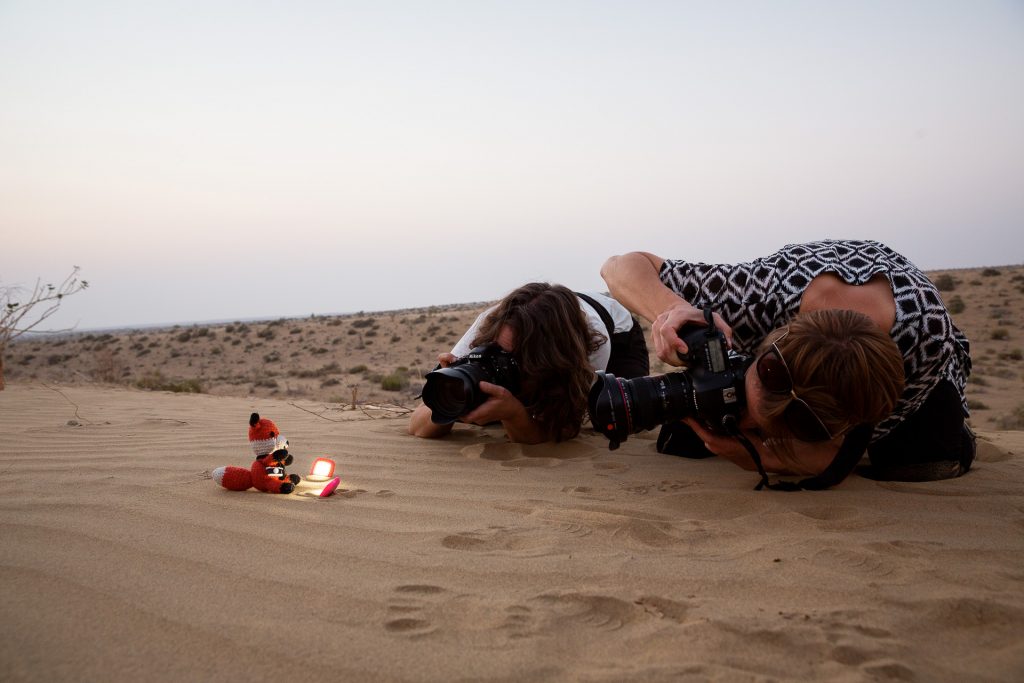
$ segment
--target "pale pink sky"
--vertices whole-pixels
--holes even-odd
[[[76,264],[93,287],[67,302],[56,324],[98,327],[384,309],[491,299],[528,280],[552,280],[580,289],[600,289],[599,264],[610,254],[635,249],[705,261],[745,260],[794,241],[830,237],[881,238],[925,268],[1006,264],[1024,262],[1024,4],[1010,1],[806,2],[331,2],[71,3],[37,0],[0,3],[0,286],[61,277]]]

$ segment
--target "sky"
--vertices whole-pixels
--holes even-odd
[[[709,2],[637,0],[489,0],[198,2],[0,0],[0,288],[59,281],[76,265],[90,289],[64,301],[48,327],[88,329],[383,310],[497,299],[523,282],[545,280],[582,290],[604,290],[598,269],[608,256],[635,250],[705,262],[738,262],[767,254],[788,243],[825,238],[881,239],[925,270],[1024,263],[1024,2],[976,0]]]

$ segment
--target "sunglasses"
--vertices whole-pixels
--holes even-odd
[[[834,436],[808,404],[795,393],[792,376],[777,344],[785,335],[784,333],[756,361],[756,371],[762,387],[770,393],[790,396],[791,400],[787,405],[782,415],[783,421],[796,439],[806,442],[819,442],[832,440]]]

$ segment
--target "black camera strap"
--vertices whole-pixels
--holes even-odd
[[[610,314],[605,307],[592,297],[579,292],[573,292],[577,297],[587,303],[596,311],[606,327],[609,341],[612,340],[614,333],[614,322]]]
[[[871,436],[874,430],[874,424],[862,424],[853,427],[847,434],[832,461],[821,474],[802,480],[798,484],[801,488],[809,490],[821,490],[837,485],[851,473],[864,454],[870,442]]]
[[[823,490],[839,484],[851,473],[863,455],[870,441],[874,428],[874,424],[863,424],[855,426],[848,432],[834,458],[821,474],[795,482],[789,481],[770,481],[762,463],[760,455],[755,447],[739,429],[736,419],[732,418],[723,421],[728,432],[738,439],[752,457],[761,479],[754,489],[759,491],[765,488],[782,491]]]

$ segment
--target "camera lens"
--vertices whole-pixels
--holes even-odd
[[[611,448],[615,448],[630,435],[670,421],[680,419],[694,412],[693,388],[692,381],[686,372],[678,372],[629,380],[620,379],[609,373],[597,372],[597,380],[591,389],[588,401],[592,424],[595,430],[605,435],[611,441]]]
[[[485,396],[477,390],[479,381],[486,380],[484,373],[473,363],[435,370],[427,374],[422,394],[423,401],[431,410],[431,420],[436,424],[450,424],[482,403]]]

